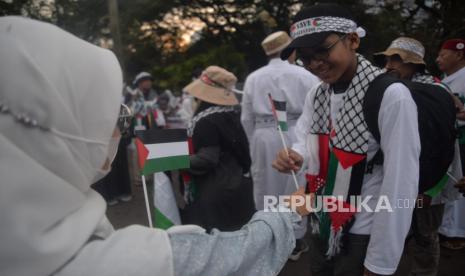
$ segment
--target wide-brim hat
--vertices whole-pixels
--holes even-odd
[[[284,49],[290,44],[292,40],[286,32],[282,31],[277,31],[267,36],[261,43],[261,45],[265,52],[267,56],[269,56],[278,53]]]
[[[336,4],[322,3],[303,9],[297,13],[293,20],[290,30],[292,41],[281,53],[281,59],[286,60],[296,48],[314,48],[322,44],[331,33],[358,33],[360,37],[364,37],[364,30],[358,27],[356,22],[346,8]]]
[[[202,72],[200,77],[192,82],[183,89],[185,91],[196,98],[206,102],[219,105],[230,106],[239,104],[234,92],[234,89],[237,79],[232,73],[218,66],[210,66]]]
[[[405,37],[401,37],[394,40],[388,48],[384,51],[373,54],[375,64],[384,68],[385,58],[387,56],[399,55],[404,63],[409,63],[421,65],[426,65],[424,59],[425,50],[423,45],[418,41],[412,38]]]

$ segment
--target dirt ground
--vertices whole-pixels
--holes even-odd
[[[133,224],[148,225],[148,221],[145,206],[142,186],[133,186],[133,199],[128,202],[123,202],[107,208],[107,214],[110,220],[116,228],[121,228]],[[465,250],[454,251],[443,248],[441,248],[441,252],[439,276],[454,276],[465,275]],[[289,261],[285,266],[279,275],[282,276],[310,276],[309,255],[304,253],[297,262]],[[407,275],[404,268],[399,275]]]

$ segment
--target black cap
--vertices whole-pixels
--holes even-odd
[[[345,18],[350,20],[355,21],[352,16],[347,9],[339,5],[330,3],[324,3],[318,4],[309,7],[304,8],[297,13],[293,20],[292,24],[310,18],[314,18],[326,16],[337,17]],[[335,33],[335,31],[325,31],[311,34],[307,34],[296,38],[289,44],[289,46],[282,51],[280,57],[284,60],[288,59],[289,57],[296,48],[313,48],[319,45],[321,45],[330,34]]]

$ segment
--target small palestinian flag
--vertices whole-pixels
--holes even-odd
[[[189,156],[189,151],[187,137],[187,131],[184,129],[151,129],[144,131],[136,131],[136,144],[138,155],[139,165],[144,176],[156,172],[166,171],[190,167]]]
[[[268,94],[272,108],[273,115],[277,123],[281,130],[282,131],[287,131],[288,129],[287,121],[286,106],[286,102],[284,101],[277,101],[272,98],[271,94]]]

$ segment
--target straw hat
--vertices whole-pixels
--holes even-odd
[[[406,37],[399,37],[393,41],[389,47],[383,52],[375,53],[374,56],[374,60],[376,64],[382,66],[384,62],[384,57],[387,56],[399,55],[404,63],[410,63],[422,65],[426,65],[424,59],[425,49],[423,45],[418,41],[412,38]]]
[[[239,103],[233,91],[236,83],[237,79],[232,73],[218,66],[209,66],[204,70],[199,78],[188,85],[184,88],[184,91],[201,100],[210,103],[228,106],[240,104]]]
[[[292,40],[286,32],[282,31],[278,31],[273,33],[269,35],[263,40],[261,44],[267,56],[272,55],[277,53],[284,49],[290,44]]]

